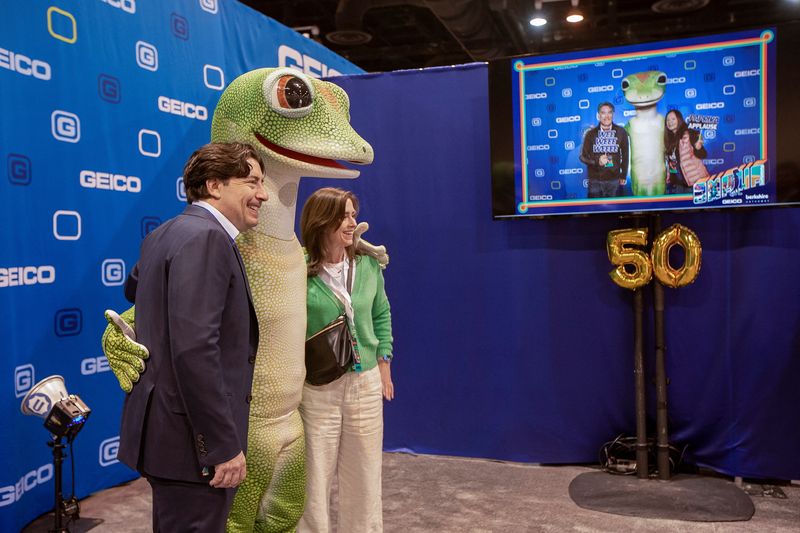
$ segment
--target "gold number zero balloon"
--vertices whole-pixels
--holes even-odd
[[[653,242],[651,256],[652,264],[656,278],[664,285],[674,288],[685,286],[695,281],[698,275],[701,264],[701,244],[696,234],[691,230],[679,224],[675,224],[659,234]],[[685,257],[683,266],[678,269],[673,268],[669,262],[670,249],[675,245],[679,245],[684,249]]]
[[[624,288],[634,290],[646,285],[652,279],[653,271],[650,259],[645,251],[634,248],[632,246],[646,246],[648,233],[647,229],[622,229],[609,232],[607,239],[607,253],[611,263],[619,266],[608,274],[616,284]],[[634,268],[634,272],[628,272],[624,265],[630,265]]]

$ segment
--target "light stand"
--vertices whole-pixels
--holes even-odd
[[[54,477],[55,484],[54,495],[54,528],[50,531],[56,533],[70,533],[64,524],[64,519],[70,520],[79,518],[79,506],[74,494],[68,500],[64,500],[62,492],[62,469],[65,445],[63,439],[71,443],[82,428],[91,411],[78,396],[68,394],[61,376],[54,375],[46,378],[35,385],[22,400],[21,408],[22,414],[39,416],[45,420],[44,427],[50,431],[52,439],[47,444],[53,451]]]

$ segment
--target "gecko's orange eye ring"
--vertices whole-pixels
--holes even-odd
[[[264,97],[273,111],[287,118],[301,118],[306,116],[312,111],[315,92],[311,80],[301,73],[284,67],[272,73],[265,79],[263,86]]]

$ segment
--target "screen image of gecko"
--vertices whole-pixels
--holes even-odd
[[[774,28],[639,45],[544,56],[517,58],[509,61],[513,134],[515,215],[528,215],[683,209],[753,205],[775,202],[775,46],[779,36]]]

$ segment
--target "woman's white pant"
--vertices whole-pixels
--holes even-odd
[[[383,403],[380,370],[376,367],[363,373],[349,372],[334,382],[321,386],[305,385],[300,410],[305,429],[307,481],[306,490],[306,508],[298,526],[299,532],[330,533],[330,492],[334,473],[338,472],[338,498],[339,502],[338,531],[342,533],[373,533],[382,531],[382,477]]]

